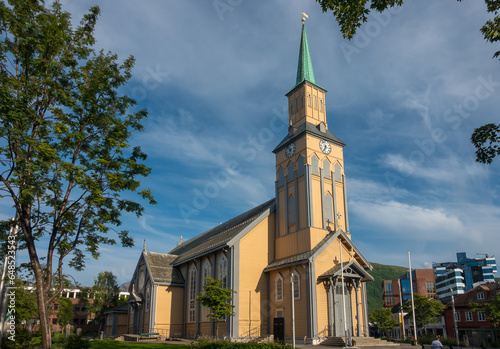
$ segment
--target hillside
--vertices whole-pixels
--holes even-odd
[[[384,265],[375,263],[371,263],[373,267],[373,270],[369,272],[375,280],[371,282],[366,283],[367,287],[367,294],[368,312],[371,313],[375,310],[383,307],[382,293],[382,289],[381,285],[383,280],[394,279],[399,278],[407,272],[407,268],[398,266]]]

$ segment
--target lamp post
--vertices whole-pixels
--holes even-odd
[[[410,272],[409,270],[410,281],[411,299],[412,307],[413,323],[414,337],[415,345],[417,342],[417,330],[415,316],[415,311],[414,302],[413,289],[412,274],[411,263],[410,250],[408,250],[409,266]]]
[[[295,315],[294,302],[295,298],[294,289],[294,274],[292,271],[290,275],[291,279],[291,301],[292,321],[292,347],[295,348]]]
[[[455,312],[455,304],[454,299],[453,290],[454,289],[450,288],[451,299],[452,303],[452,307],[453,319],[455,335],[457,346],[459,343],[459,337],[457,324]]]

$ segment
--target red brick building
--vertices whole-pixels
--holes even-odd
[[[491,346],[491,344],[500,342],[500,329],[494,327],[482,311],[473,311],[470,303],[483,303],[492,302],[500,291],[500,283],[488,283],[479,285],[465,293],[455,298],[455,315],[460,341],[466,340],[468,345],[475,346]],[[448,302],[444,313],[446,321],[446,329],[448,337],[455,338],[452,303]]]
[[[399,279],[383,280],[382,284],[384,307],[387,308],[391,308],[400,303],[403,297],[403,302],[411,298],[411,294],[409,272],[408,272]],[[412,272],[413,292],[429,298],[436,299],[436,286],[433,269],[414,269]],[[401,297],[400,296],[399,281],[401,285]]]

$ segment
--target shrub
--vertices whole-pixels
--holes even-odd
[[[266,343],[249,342],[245,343],[233,342],[222,340],[200,339],[199,341],[193,342],[188,345],[188,349],[292,349],[291,345],[286,345],[281,343],[275,342],[264,342]]]
[[[72,335],[67,338],[67,339],[64,344],[64,348],[67,349],[89,349],[90,347],[90,342],[86,339],[82,338],[82,336]]]

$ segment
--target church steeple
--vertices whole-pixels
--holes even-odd
[[[307,38],[306,31],[304,23],[302,25],[302,32],[299,53],[298,67],[297,71],[296,86],[305,80],[315,84],[315,81],[313,68],[309,48]]]

